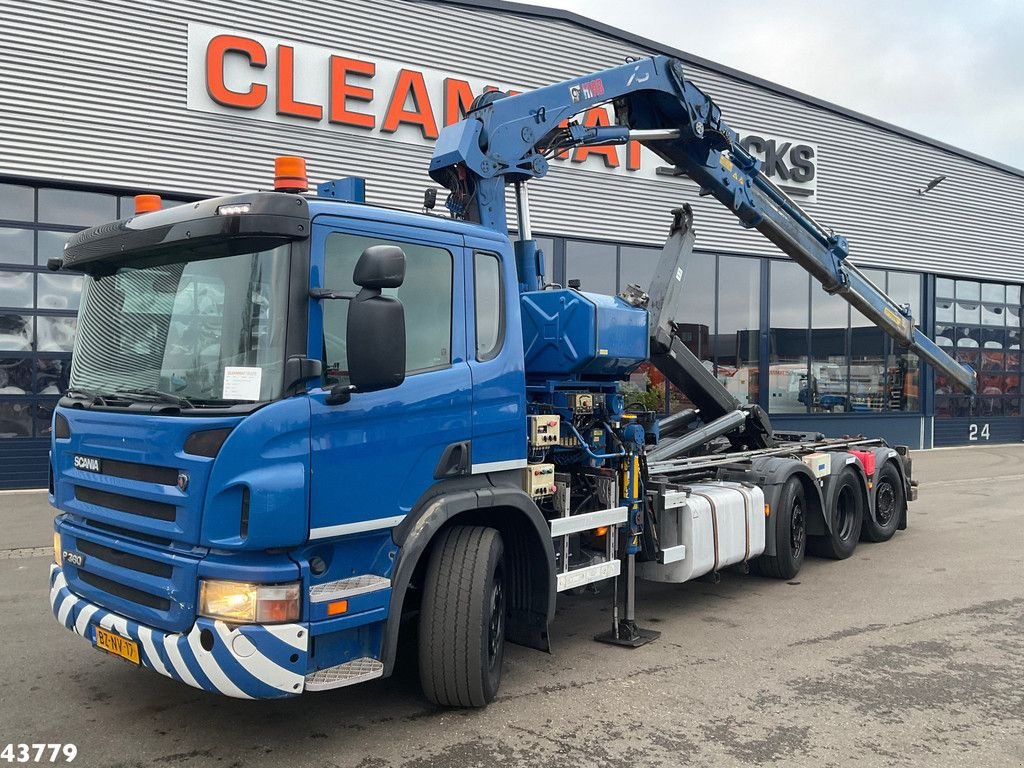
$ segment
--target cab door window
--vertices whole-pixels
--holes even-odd
[[[500,351],[504,340],[504,300],[501,278],[500,261],[495,254],[477,251],[474,255],[474,286],[476,337],[476,356],[478,361],[486,361],[495,358]]]
[[[400,246],[406,255],[406,275],[402,286],[396,289],[386,289],[381,293],[399,298],[404,306],[406,329],[406,374],[411,375],[451,367],[453,257],[449,251],[434,246],[335,232],[327,236],[325,246],[325,267],[324,286],[332,290],[357,292],[359,288],[352,280],[356,263],[366,247],[385,244]],[[322,302],[324,325],[324,368],[328,384],[348,383],[348,369],[346,344],[348,301],[331,300]]]

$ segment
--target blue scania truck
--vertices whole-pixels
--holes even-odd
[[[239,194],[143,213],[76,234],[50,268],[86,274],[70,383],[53,416],[50,499],[56,510],[50,601],[57,621],[108,654],[206,691],[242,698],[274,698],[349,685],[391,674],[403,624],[417,650],[423,691],[433,703],[483,707],[498,693],[505,641],[545,650],[558,593],[614,579],[613,624],[599,639],[633,648],[657,636],[635,622],[636,580],[682,582],[737,567],[780,579],[795,575],[807,551],[842,560],[864,539],[883,542],[905,525],[914,490],[908,452],[877,439],[777,433],[759,407],[739,404],[680,341],[680,291],[695,236],[690,208],[676,210],[652,286],[609,297],[544,282],[542,257],[531,235],[527,183],[548,173],[548,157],[573,147],[639,141],[712,196],[911,350],[972,390],[975,378],[916,330],[908,308],[894,304],[848,260],[846,239],[825,230],[766,178],[708,96],[685,77],[679,61],[655,56],[519,95],[486,93],[438,140],[429,175],[447,191],[447,216],[365,205],[357,179],[327,183],[308,196],[301,161],[281,158],[274,192]],[[650,361],[695,405],[666,419],[625,397],[621,381]],[[573,116],[611,101],[617,124],[590,128],[572,122]],[[506,219],[506,192],[512,188],[515,238]]]

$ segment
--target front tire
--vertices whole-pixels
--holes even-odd
[[[777,518],[775,524],[776,554],[772,556],[763,555],[752,562],[752,569],[760,575],[781,579],[792,579],[800,570],[805,556],[806,540],[806,496],[802,483],[796,477],[792,477],[785,483],[779,497],[776,512]]]
[[[854,469],[848,466],[840,473],[830,512],[831,533],[823,536],[809,537],[808,548],[813,554],[834,559],[846,559],[852,555],[859,540],[865,513],[865,502],[860,481]]]
[[[507,609],[503,542],[499,532],[490,528],[471,526],[456,526],[443,531],[431,553],[426,573],[419,625],[419,664],[421,685],[427,698],[435,704],[453,707],[482,707],[494,699],[499,687],[504,648]]]
[[[903,481],[894,464],[890,461],[883,465],[875,487],[875,517],[865,513],[861,538],[873,542],[884,542],[892,538],[899,526],[906,504]]]

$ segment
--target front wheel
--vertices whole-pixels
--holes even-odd
[[[431,553],[426,573],[419,625],[419,664],[421,685],[427,698],[436,705],[457,707],[482,707],[494,699],[499,687],[505,640],[506,597],[503,541],[499,532],[491,528],[471,526],[456,526],[442,532]]]

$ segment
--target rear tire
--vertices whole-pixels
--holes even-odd
[[[751,565],[755,573],[772,578],[790,579],[798,573],[804,560],[807,540],[806,531],[806,513],[807,507],[805,491],[799,479],[792,477],[784,485],[776,508],[775,541],[776,554],[772,556],[764,555],[754,560]]]
[[[426,572],[419,627],[419,665],[421,686],[427,698],[435,704],[454,707],[482,707],[493,700],[499,688],[505,637],[506,615],[504,549],[501,535],[494,528],[457,526],[443,532],[432,551]]]
[[[884,542],[892,538],[899,526],[906,504],[906,496],[901,475],[890,460],[882,466],[875,488],[874,506],[875,518],[866,513],[864,517],[861,539],[873,542]]]
[[[865,513],[865,502],[860,481],[854,469],[848,466],[842,470],[838,479],[832,507],[829,511],[831,523],[831,535],[813,536],[808,539],[808,550],[819,556],[835,559],[846,559],[852,555],[859,540]]]

